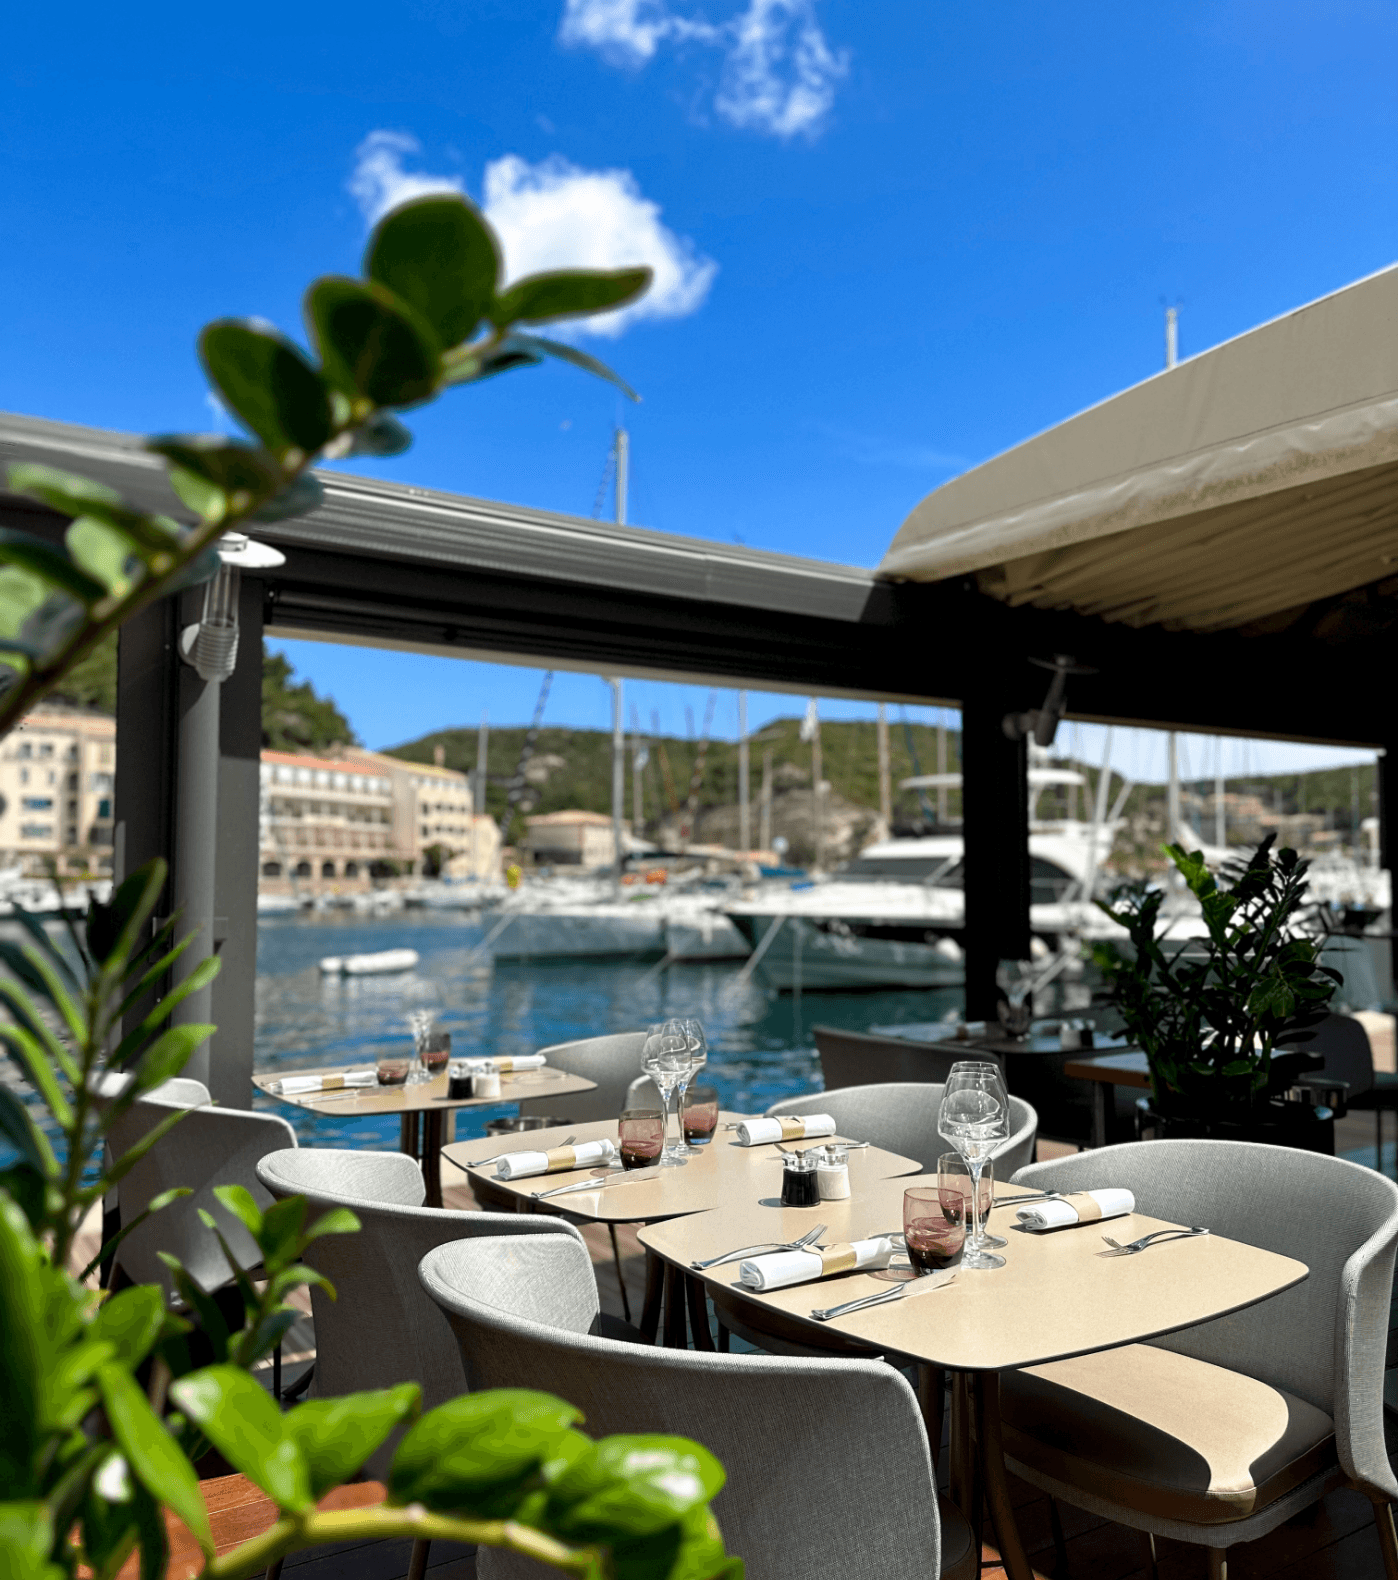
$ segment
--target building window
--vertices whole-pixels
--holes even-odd
[[[262,868],[262,876],[270,878],[279,878],[282,874],[282,865],[279,861],[271,860],[263,863]]]
[[[47,824],[26,823],[21,826],[21,837],[28,839],[47,839],[52,837],[52,826]]]
[[[96,814],[99,819],[106,819],[111,817],[111,802],[109,798],[104,798],[98,801]]]
[[[349,861],[345,863],[344,872],[345,878],[357,878],[359,874],[359,870],[358,863],[354,861]]]
[[[24,742],[18,747],[18,756],[22,759],[29,759],[33,757],[32,743]]]
[[[40,758],[48,758],[53,756],[54,748],[52,742],[45,742],[40,745],[39,754]]]
[[[327,860],[322,863],[321,870],[321,878],[335,878],[335,865],[333,861]]]
[[[297,863],[296,876],[299,878],[308,878],[312,876],[312,868],[310,862],[304,860]]]
[[[27,785],[30,781],[30,770],[26,767],[20,769],[20,784]]]
[[[22,806],[25,811],[44,811],[51,810],[53,805],[52,798],[46,797],[31,796],[22,799]]]

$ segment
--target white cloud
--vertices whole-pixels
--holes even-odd
[[[483,210],[500,237],[509,279],[550,269],[572,267],[604,269],[647,263],[655,272],[652,287],[634,306],[577,322],[577,331],[614,338],[637,320],[688,316],[703,303],[718,267],[661,222],[659,206],[642,195],[632,175],[626,170],[587,171],[555,156],[533,166],[511,154],[486,166]]]
[[[814,135],[832,108],[836,86],[848,71],[848,51],[830,49],[816,18],[814,0],[749,0],[746,9],[723,24],[712,24],[672,13],[664,0],[566,0],[559,38],[566,45],[594,48],[615,64],[639,67],[651,61],[663,43],[694,43],[722,48],[724,59],[715,104],[716,112],[733,125],[786,138],[799,134]]]
[[[420,144],[412,135],[386,130],[375,130],[366,137],[356,151],[356,164],[347,187],[371,225],[391,209],[412,198],[433,193],[463,191],[460,178],[431,176],[407,171],[403,166],[404,156],[420,153]]]
[[[603,269],[649,264],[655,274],[651,288],[638,303],[618,311],[574,322],[567,319],[552,329],[615,338],[637,320],[683,317],[699,309],[719,266],[662,223],[660,206],[643,195],[629,170],[584,170],[556,155],[533,166],[515,154],[488,163],[484,176],[483,211],[500,238],[507,282],[545,270],[569,267]],[[370,225],[400,203],[427,193],[464,191],[462,180],[404,170],[404,157],[421,152],[418,142],[408,134],[381,130],[370,133],[356,150],[356,162],[348,187]]]

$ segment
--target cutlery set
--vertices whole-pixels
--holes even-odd
[[[750,1246],[703,1261],[691,1261],[691,1268],[699,1271],[744,1258],[750,1255],[804,1250],[815,1243],[826,1231],[826,1226],[820,1223],[798,1240],[788,1243],[765,1242]]]

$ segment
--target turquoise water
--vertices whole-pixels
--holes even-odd
[[[262,920],[259,936],[255,1061],[258,1073],[367,1062],[386,1049],[404,1049],[411,1043],[406,1016],[416,1007],[430,1008],[452,1036],[454,1054],[500,1056],[527,1053],[556,1042],[642,1027],[670,1016],[695,1016],[704,1023],[711,1049],[705,1076],[728,1108],[750,1112],[819,1086],[821,1076],[810,1027],[824,1023],[854,1029],[937,1019],[962,1002],[961,990],[777,995],[753,981],[738,985],[740,962],[656,968],[656,963],[621,960],[494,963],[473,951],[483,935],[475,920],[456,914],[409,913],[393,918],[298,916]],[[344,1119],[310,1112],[257,1094],[256,1107],[273,1109],[289,1119],[303,1144],[393,1149],[399,1145],[398,1119]],[[413,973],[375,978],[322,977],[317,964],[321,956],[407,947],[419,951],[421,962]],[[513,1107],[458,1112],[457,1136],[480,1136],[488,1119]]]

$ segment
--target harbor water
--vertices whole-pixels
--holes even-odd
[[[779,995],[741,976],[741,962],[661,967],[658,962],[620,959],[501,961],[481,952],[482,928],[469,916],[417,912],[376,919],[320,913],[263,918],[259,928],[255,1063],[258,1074],[372,1062],[381,1052],[410,1047],[409,1012],[426,1008],[451,1035],[454,1056],[514,1056],[565,1041],[638,1028],[672,1016],[697,1017],[705,1025],[710,1054],[702,1079],[716,1087],[725,1108],[756,1113],[782,1098],[819,1088],[820,1068],[810,1027],[819,1023],[851,1029],[934,1020],[962,1004],[961,990]],[[287,1116],[303,1144],[393,1150],[400,1144],[397,1118],[341,1118],[278,1102],[259,1093],[254,1104]],[[401,948],[417,950],[420,963],[412,972],[376,977],[321,976],[320,957]],[[457,1112],[457,1137],[480,1136],[488,1119],[515,1111],[506,1106]]]

